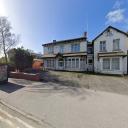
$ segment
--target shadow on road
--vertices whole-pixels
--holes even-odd
[[[9,83],[0,85],[0,90],[6,92],[7,93],[11,93],[16,91],[24,87],[25,87],[25,86],[12,83],[8,82]]]
[[[31,92],[42,93],[49,94],[44,96],[50,96],[50,94],[62,93],[67,95],[74,96],[81,96],[83,100],[84,98],[85,100],[86,95],[91,95],[76,81],[64,79],[60,79],[58,75],[54,74],[52,74],[49,72],[43,72],[42,75],[42,82],[38,83],[40,84],[33,85],[28,87],[26,91]]]

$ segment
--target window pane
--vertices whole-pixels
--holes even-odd
[[[60,53],[63,53],[64,51],[64,46],[62,46],[64,45],[60,46]]]
[[[72,62],[72,68],[75,68],[75,59],[73,57]]]
[[[100,41],[100,51],[106,51],[106,41]]]
[[[104,59],[103,60],[103,69],[108,70],[110,70],[110,59],[108,58]]]
[[[76,68],[79,68],[79,59],[77,57],[76,62]]]
[[[120,70],[120,58],[112,58],[112,70]]]
[[[120,39],[117,39],[113,40],[113,50],[119,50],[119,45]]]
[[[79,52],[80,50],[80,44],[71,44],[71,51],[74,52]]]

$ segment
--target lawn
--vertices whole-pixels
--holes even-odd
[[[91,89],[97,91],[104,91],[117,93],[127,95],[128,93],[128,76],[113,76],[101,75],[97,75],[82,73],[70,72],[54,71],[47,71],[49,72],[44,72],[42,73],[42,77],[43,81],[47,81],[50,82],[50,81],[55,83],[59,83],[61,85],[67,86],[80,87],[84,87],[88,89]]]

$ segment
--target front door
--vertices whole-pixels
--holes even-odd
[[[62,58],[58,60],[58,66],[59,70],[63,70],[64,68],[64,59]]]

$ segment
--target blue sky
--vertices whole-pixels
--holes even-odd
[[[121,29],[125,31],[128,31],[128,0],[0,0],[0,16],[7,16],[11,23],[13,28],[14,32],[21,35],[21,41],[18,45],[22,45],[26,48],[32,49],[33,50],[37,52],[41,52],[43,51],[42,44],[45,43],[50,42],[54,39],[59,40],[78,37],[82,36],[84,31],[88,31],[88,39],[91,40],[97,36],[103,29],[109,25],[112,25]]]

